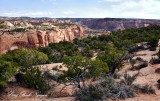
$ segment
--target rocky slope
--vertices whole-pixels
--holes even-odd
[[[22,32],[12,32],[9,30],[5,30],[7,29],[0,30],[0,54],[7,52],[9,50],[13,50],[24,47],[27,48],[45,47],[46,46],[50,43],[54,42],[67,41],[71,41],[75,38],[77,38],[82,37],[84,33],[83,32],[83,28],[81,26],[75,25],[73,26],[67,27],[63,29],[57,28],[56,28],[53,30],[46,30],[32,29],[28,29]]]
[[[143,19],[130,19],[114,18],[107,18],[101,19],[103,18],[99,19],[101,18],[97,19],[99,18],[92,19],[94,18],[59,18],[59,20],[69,20],[75,22],[81,23],[82,25],[86,25],[88,27],[92,29],[98,29],[111,31],[120,29],[121,30],[129,28],[137,28],[149,26],[149,25],[154,24],[160,25],[160,20]]]
[[[129,28],[136,28],[145,27],[152,24],[160,25],[160,20],[148,19],[132,19],[116,18],[45,18],[47,17],[42,18],[38,18],[22,17],[10,17],[12,18],[6,17],[0,17],[0,20],[9,21],[13,22],[14,21],[25,21],[29,22],[33,25],[34,24],[40,24],[42,22],[50,21],[48,22],[56,21],[60,21],[61,19],[61,22],[66,23],[64,22],[70,23],[72,22],[80,24],[92,29],[104,30],[111,31],[120,29],[121,30]]]

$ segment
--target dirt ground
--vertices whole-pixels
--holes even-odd
[[[120,72],[121,74],[126,71],[129,72],[127,73],[131,75],[134,74],[139,73],[138,77],[136,79],[133,83],[136,84],[145,85],[149,85],[153,87],[155,89],[156,93],[156,94],[147,95],[149,94],[143,94],[137,95],[137,97],[126,99],[121,101],[160,101],[160,90],[158,90],[156,84],[157,86],[157,80],[160,79],[160,74],[156,74],[155,71],[155,69],[160,67],[160,64],[154,65],[149,64],[148,67],[140,69],[140,70],[135,71],[129,70],[131,67],[130,63],[126,63],[124,66],[124,67]],[[144,60],[149,62],[152,57],[158,57],[154,55],[155,53],[156,55],[157,51],[154,51],[144,50],[145,51],[141,51],[137,52],[135,57],[134,58],[134,59],[138,57],[140,57]],[[147,55],[144,55],[145,54]]]

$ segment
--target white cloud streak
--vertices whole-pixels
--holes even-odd
[[[123,0],[100,0],[97,2],[121,2],[125,0]]]
[[[103,13],[112,17],[116,17],[117,19],[117,17],[134,18],[139,18],[156,19],[160,19],[160,1],[158,0],[100,0],[99,4],[100,3],[104,3],[108,4],[108,2],[111,6],[112,7],[108,8],[106,6],[106,10],[104,10],[105,8],[101,9],[103,8],[96,8],[99,9],[99,11],[103,12]]]
[[[68,15],[72,15],[76,13],[72,11],[71,11],[64,11],[63,14]]]

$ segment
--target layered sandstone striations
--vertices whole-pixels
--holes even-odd
[[[62,29],[56,28],[53,30],[49,30],[45,31],[36,29],[30,29],[23,32],[16,32],[16,33],[8,31],[4,31],[4,30],[0,32],[0,54],[2,54],[8,51],[8,50],[12,50],[24,47],[29,48],[44,47],[48,45],[50,43],[54,42],[67,41],[71,41],[75,38],[78,38],[83,36],[83,28],[81,26],[75,25]]]

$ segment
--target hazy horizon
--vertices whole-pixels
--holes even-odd
[[[160,11],[159,13],[160,7],[160,1],[156,0],[60,0],[13,0],[1,0],[0,7],[0,11],[1,15],[0,16],[11,17],[21,17],[25,16],[30,17],[41,17],[60,18],[123,18],[128,19],[126,18],[137,19],[160,19]]]
[[[45,18],[58,19],[128,19],[135,20],[133,19],[138,20],[136,19],[140,20],[138,19],[143,20],[160,20],[160,19],[148,18],[120,18],[116,17],[118,18],[114,17],[115,18],[111,17],[106,17],[102,18],[104,17],[100,18],[94,18],[84,17],[86,18],[80,17],[82,18],[78,17],[44,17],[46,16],[42,17],[44,16],[40,17],[36,17],[26,16],[0,16],[0,17],[13,18],[19,18],[17,17],[24,18],[22,17],[35,18],[35,19],[38,18],[36,19],[41,18]]]

